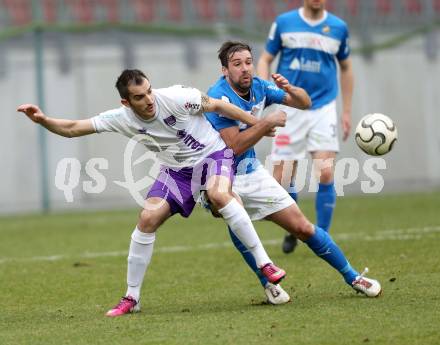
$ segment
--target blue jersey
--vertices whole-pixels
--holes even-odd
[[[341,60],[348,58],[350,51],[348,42],[349,36],[347,24],[339,18],[326,11],[323,19],[313,25],[305,20],[301,9],[287,12],[277,17],[271,28],[265,49],[274,56],[281,52],[277,72],[281,74],[288,79],[290,83],[306,90],[312,99],[312,109],[317,109],[336,99],[338,91],[336,59]]]
[[[221,77],[208,91],[209,96],[216,99],[221,99],[233,104],[257,117],[261,115],[265,107],[274,103],[281,104],[285,96],[285,92],[277,87],[275,84],[256,77],[253,78],[249,101],[238,95],[230,86],[225,77]],[[237,170],[237,174],[246,174],[255,170],[260,164],[256,158],[254,147],[252,147],[235,159]],[[207,119],[217,131],[226,128],[239,126],[240,131],[245,130],[248,126],[240,122],[226,118],[216,113],[204,113]]]

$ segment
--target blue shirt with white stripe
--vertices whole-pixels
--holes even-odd
[[[302,8],[281,14],[272,25],[266,45],[266,50],[275,57],[280,51],[280,57],[277,72],[281,74],[288,79],[290,83],[306,90],[312,99],[312,109],[317,109],[336,99],[338,92],[336,59],[341,60],[348,58],[350,51],[348,25],[341,19],[326,11],[322,20],[313,23],[304,18]]]
[[[279,88],[273,83],[257,77],[253,77],[249,100],[244,99],[235,92],[223,75],[215,84],[209,88],[207,93],[211,98],[220,99],[233,104],[259,118],[262,114],[264,108],[274,103],[281,104],[285,96],[285,91]],[[255,151],[253,146],[244,153],[236,157],[235,161],[237,168],[236,174],[241,175],[253,172],[260,164],[256,157]],[[224,117],[215,112],[205,113],[205,116],[214,128],[218,131],[225,128],[239,126],[239,130],[242,131],[249,127],[246,124]]]

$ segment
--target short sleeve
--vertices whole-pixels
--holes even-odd
[[[349,36],[349,32],[347,26],[344,26],[344,30],[342,39],[341,40],[341,44],[337,53],[336,56],[338,60],[344,60],[348,58],[350,54]]]
[[[272,82],[267,81],[262,79],[260,79],[264,89],[264,92],[266,96],[266,106],[268,106],[275,103],[276,104],[282,104],[283,101],[285,97],[286,93],[285,91],[279,88]]]
[[[269,32],[268,38],[266,42],[266,49],[271,55],[276,56],[282,47],[282,45],[281,38],[279,30],[278,20],[274,22],[273,23]]]
[[[123,113],[120,108],[117,109],[109,110],[91,118],[92,123],[97,133],[108,132],[119,132],[121,125],[121,120],[123,116]]]
[[[195,88],[179,85],[173,87],[173,98],[177,104],[179,111],[185,114],[196,115],[201,114],[201,109],[202,95],[201,91]]]

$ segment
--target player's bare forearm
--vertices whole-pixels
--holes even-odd
[[[304,89],[290,85],[291,86],[286,89],[286,95],[283,101],[283,104],[292,107],[299,109],[305,110],[310,108],[312,104],[312,102],[309,95],[308,94]]]
[[[305,110],[311,107],[312,103],[310,98],[308,94],[304,89],[291,85],[285,77],[280,74],[274,73],[276,74],[272,74],[272,78],[277,86],[282,89],[286,92],[286,94],[283,100],[282,104],[299,109]]]
[[[263,136],[273,136],[276,127],[284,127],[286,123],[286,113],[282,111],[278,110],[269,114],[265,117],[259,120],[255,125],[240,132],[238,126],[226,128],[219,131],[222,137],[222,138],[229,147],[233,150],[235,155],[240,155],[256,144]]]
[[[46,120],[40,124],[53,133],[69,138],[77,137],[95,133],[95,130],[92,124],[90,119],[84,120],[77,120],[59,119],[48,117],[46,117]]]
[[[354,77],[351,59],[347,58],[346,60],[339,61],[340,67],[340,80],[341,84],[342,104],[342,116],[341,120],[343,136],[344,142],[349,137],[351,129],[351,118],[352,98],[354,86]]]
[[[273,127],[268,122],[264,120],[260,120],[257,124],[245,130],[240,132],[238,127],[231,127],[220,130],[220,134],[223,140],[228,147],[232,149],[235,155],[241,155],[256,144],[263,137],[267,135]]]
[[[202,112],[215,112],[224,116],[231,119],[236,120],[251,126],[255,125],[257,123],[257,119],[252,115],[236,106],[230,103],[220,100],[208,97],[207,95],[202,95]]]
[[[339,62],[340,66],[340,80],[341,84],[342,104],[344,113],[351,113],[352,102],[352,98],[354,86],[354,75],[351,60],[350,58]]]
[[[90,119],[82,120],[76,120],[58,119],[49,117],[42,112],[36,105],[30,104],[23,104],[17,108],[17,111],[24,113],[28,117],[34,122],[41,125],[53,133],[62,136],[71,138],[85,135],[95,133],[95,130]]]

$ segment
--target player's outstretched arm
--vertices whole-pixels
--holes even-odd
[[[255,125],[257,123],[257,119],[252,115],[248,113],[236,106],[230,103],[217,99],[212,98],[206,95],[207,94],[202,94],[202,112],[214,112],[222,115],[228,118],[239,121],[251,126]]]
[[[31,104],[23,104],[18,107],[17,111],[23,113],[32,120],[32,121],[41,125],[50,131],[54,133],[62,136],[71,138],[91,134],[96,132],[92,123],[91,119],[79,120],[75,120],[57,119],[46,116],[41,110],[38,106]]]
[[[296,87],[290,84],[287,79],[280,74],[272,74],[272,78],[277,86],[285,91],[286,95],[283,101],[283,104],[289,106],[304,110],[310,108],[312,104],[311,100],[307,92],[303,89],[299,87]]]

